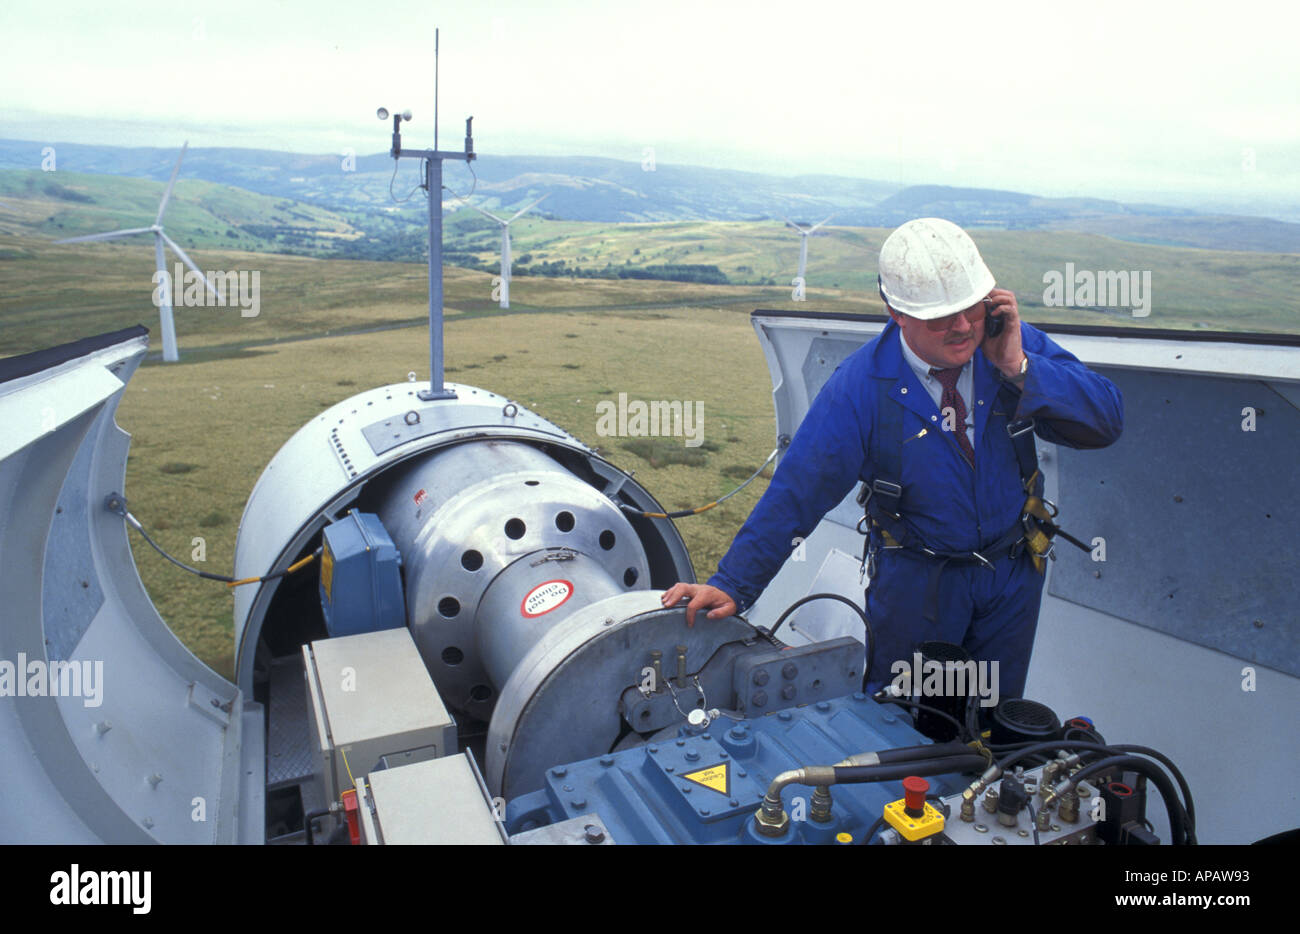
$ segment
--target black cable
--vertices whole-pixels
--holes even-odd
[[[782,623],[798,608],[810,602],[822,599],[827,599],[840,602],[850,607],[858,615],[864,626],[867,639],[866,664],[864,671],[864,680],[870,672],[874,661],[875,647],[874,635],[869,621],[864,610],[858,607],[856,603],[840,594],[823,592],[806,596],[793,603],[784,611],[771,628],[770,635],[774,636]]]
[[[1131,769],[1151,780],[1160,791],[1169,819],[1173,845],[1184,845],[1188,843],[1187,835],[1186,812],[1176,794],[1173,784],[1167,775],[1148,760],[1129,755],[1116,755],[1087,765],[1071,776],[1071,780],[1077,783],[1096,773],[1112,768]]]
[[[1124,746],[1072,741],[1055,740],[1035,743],[1023,748],[997,763],[1004,772],[1024,757],[1045,751],[1054,751],[1059,749],[1082,750],[1093,755],[1103,754],[1115,757],[1116,752],[1135,752],[1155,758],[1168,768],[1178,781],[1179,789],[1183,794],[1182,800],[1173,795],[1174,788],[1165,773],[1153,768],[1151,763],[1143,759],[1130,758],[1142,763],[1145,768],[1137,770],[1151,777],[1158,774],[1161,779],[1157,783],[1168,810],[1173,814],[1175,807],[1180,814],[1178,822],[1183,829],[1189,844],[1196,844],[1194,813],[1186,806],[1190,801],[1190,790],[1176,767],[1164,755],[1146,747],[1128,745]],[[1095,763],[1089,763],[1085,768],[1092,770]],[[1169,795],[1165,794],[1167,788]]]
[[[885,819],[882,814],[871,826],[864,837],[860,841],[860,845],[870,845],[872,839],[885,823]]]
[[[1185,810],[1194,828],[1195,822],[1195,811],[1190,789],[1182,773],[1167,756],[1153,749],[1144,746],[1128,744],[1116,744],[1112,748],[1126,752],[1134,752],[1154,758],[1167,768],[1178,784],[1182,795]]]
[[[185,564],[169,554],[151,538],[137,518],[129,512],[121,512],[120,515],[161,555],[170,562],[178,567],[202,578],[225,583],[232,586],[239,584],[271,581],[276,580],[296,571],[321,555],[323,548],[317,548],[309,558],[296,561],[284,570],[263,576],[239,579],[232,577],[203,571]]]
[[[932,706],[906,699],[889,697],[879,702],[886,704],[895,704],[924,711],[946,720],[956,728],[958,737],[962,735],[966,729],[957,719],[946,712]]]
[[[159,554],[175,565],[183,569],[206,579],[214,580],[226,583],[232,583],[236,578],[203,571],[192,567],[181,562],[170,555],[156,543],[137,521],[129,522]],[[135,519],[131,515],[128,519]]]
[[[332,812],[327,808],[310,811],[304,817],[304,825],[306,837],[306,844],[309,846],[314,845],[313,821],[322,817],[328,816]]]
[[[1033,834],[1034,845],[1041,845],[1039,835],[1039,831],[1037,826],[1037,822],[1031,799],[1027,801],[1025,806],[1028,808],[1030,817]]]

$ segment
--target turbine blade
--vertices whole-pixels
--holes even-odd
[[[809,233],[816,230],[822,226],[830,221],[836,215],[831,215],[814,225],[809,229]]]
[[[479,213],[484,215],[503,225],[508,223],[492,213],[484,209],[472,204],[467,205]]]
[[[511,222],[528,211],[547,198],[550,193],[548,193],[537,199],[514,214],[510,219]]]
[[[155,224],[161,224],[164,213],[178,176],[182,160],[186,151],[188,144],[187,140],[183,145],[162,198],[155,222]]]
[[[804,228],[794,222],[787,217],[784,218],[787,225],[798,231],[802,233],[804,232]]]
[[[152,228],[134,228],[96,234],[86,235],[53,241],[57,244],[62,244],[78,242],[84,242],[114,239],[135,234],[152,232]]]
[[[158,231],[158,236],[162,238],[177,256],[194,272],[201,277],[207,287],[218,299],[222,299],[221,293],[211,282],[206,275],[175,242],[162,231]]]

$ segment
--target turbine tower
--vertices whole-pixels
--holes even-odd
[[[148,227],[125,229],[58,240],[59,244],[108,240],[148,233],[154,234],[156,264],[160,280],[168,285],[163,291],[160,312],[164,362],[175,362],[179,358],[174,325],[171,298],[180,285],[171,281],[165,268],[164,243],[187,266],[202,279],[207,288],[221,301],[221,294],[191,259],[163,230],[162,219],[178,175],[183,158],[188,146],[188,141],[182,147],[169,181],[162,197],[154,223]]]
[[[785,217],[786,224],[801,233],[801,243],[797,277],[806,282],[805,277],[808,241],[809,237],[819,228],[831,220],[834,214],[809,227],[805,228]]]
[[[501,288],[499,306],[504,309],[509,307],[509,289],[511,274],[511,252],[509,230],[510,223],[534,207],[547,197],[549,193],[527,205],[507,220],[503,220],[494,214],[474,205],[470,207],[500,224],[502,228],[502,237],[500,267]]]

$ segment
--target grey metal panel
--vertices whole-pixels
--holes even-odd
[[[1300,463],[1300,412],[1261,381],[1199,376],[1102,370],[1124,393],[1126,425],[1120,442],[1102,451],[1058,450],[1059,485],[1068,499],[1060,523],[1086,542],[1099,535],[1106,540],[1106,562],[1093,562],[1071,547],[1055,566],[1051,594],[1292,675],[1300,675],[1300,630],[1293,611],[1300,602],[1300,577],[1295,572],[1295,528],[1300,516],[1300,490],[1294,482],[1295,465]],[[1242,431],[1244,406],[1257,410],[1256,431]]]
[[[509,839],[510,845],[617,845],[598,814],[593,813],[559,822],[513,835]]]
[[[42,597],[46,644],[51,659],[67,660],[103,603],[104,594],[95,575],[78,576],[78,570],[93,567],[88,519],[88,484],[94,450],[92,445],[83,445],[78,450],[63,486],[51,525],[45,552],[44,583]]]
[[[235,842],[242,838],[237,799],[244,774],[260,771],[260,752],[242,747],[242,699],[238,691],[189,654],[158,617],[136,573],[123,520],[102,507],[109,493],[122,491],[128,439],[112,420],[125,382],[146,351],[147,340],[137,336],[0,385],[0,421],[8,429],[0,448],[0,599],[6,617],[0,629],[0,659],[48,662],[43,600],[51,576],[56,587],[76,587],[93,580],[103,594],[103,603],[62,661],[89,664],[98,688],[83,684],[80,696],[6,698],[0,705],[0,731],[10,784],[28,789],[19,806],[0,811],[0,839],[51,842]],[[61,501],[81,511],[66,521],[85,530],[91,564],[77,567],[46,559],[51,527],[71,470],[84,465],[84,496]]]
[[[1079,715],[1091,717],[1108,742],[1151,746],[1172,758],[1186,776],[1197,805],[1198,836],[1201,843],[1248,843],[1282,830],[1300,827],[1300,785],[1280,778],[1300,773],[1300,746],[1295,743],[1295,724],[1300,705],[1300,679],[1258,668],[1256,690],[1243,690],[1243,662],[1230,656],[1045,594],[1025,694],[1050,706],[1062,719]],[[1168,838],[1163,807],[1153,800],[1147,811],[1163,840]]]
[[[266,787],[273,789],[280,786],[301,782],[313,773],[313,751],[311,743],[311,724],[308,716],[307,691],[301,656],[297,654],[273,661],[271,666],[270,683],[268,741],[266,748]]]

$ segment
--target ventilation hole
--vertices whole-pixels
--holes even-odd
[[[651,716],[651,711],[647,709],[641,711],[640,716],[641,720],[649,720]]]
[[[505,524],[505,532],[508,537],[512,539],[517,540],[523,537],[526,531],[526,525],[520,518],[513,518]]]
[[[484,702],[491,698],[493,692],[490,686],[483,684],[477,684],[472,687],[470,691],[470,700],[476,702]]]
[[[458,665],[463,661],[464,653],[458,647],[452,646],[447,646],[441,653],[442,661],[449,666],[454,666]]]
[[[556,527],[562,532],[570,532],[575,526],[575,519],[572,513],[567,511],[563,511],[556,516],[555,521]]]
[[[599,539],[600,547],[604,550],[608,551],[614,548],[616,540],[615,534],[608,529],[601,532]]]
[[[633,568],[627,568],[623,577],[625,586],[631,588],[637,581],[639,576],[637,570]]]
[[[464,568],[469,571],[476,571],[482,567],[483,563],[483,558],[480,552],[473,550],[469,550],[464,552],[461,559],[461,563]]]
[[[438,603],[438,610],[441,615],[447,618],[452,618],[458,615],[460,611],[460,605],[459,601],[452,597],[445,597]]]
[[[540,481],[534,480],[527,480],[524,485],[531,486],[535,486],[539,485]]]

